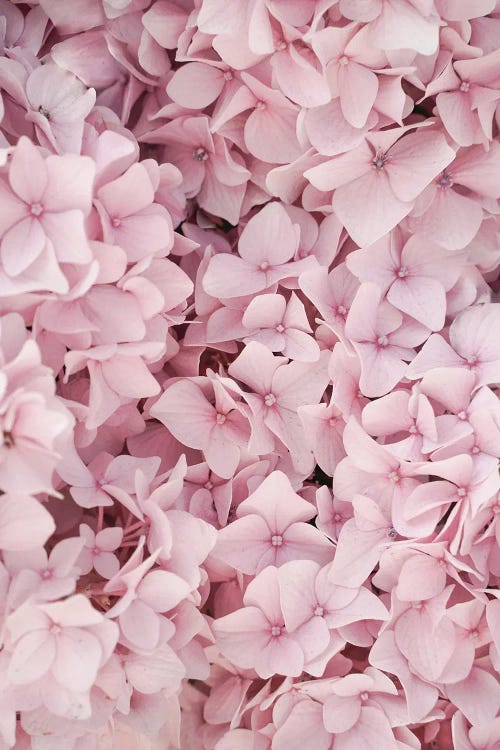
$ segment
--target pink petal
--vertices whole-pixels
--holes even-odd
[[[275,328],[283,319],[286,307],[286,300],[281,294],[263,294],[255,297],[251,300],[244,313],[242,321],[244,326],[249,329],[262,328]]]
[[[304,654],[298,643],[290,637],[284,635],[270,639],[269,643],[263,651],[259,653],[255,666],[256,673],[265,679],[269,678],[274,674],[279,674],[289,676],[297,676],[301,674],[304,664]]]
[[[71,154],[66,154],[62,156],[49,156],[46,161],[48,176],[48,183],[43,196],[43,204],[45,209],[50,212],[60,212],[78,209],[86,216],[90,213],[93,194],[93,183],[95,172],[95,162],[87,156],[78,156]]]
[[[396,591],[397,597],[402,601],[427,600],[441,593],[445,587],[446,581],[446,567],[433,557],[428,555],[414,554],[404,564],[401,570]]]
[[[314,583],[320,568],[319,564],[311,560],[294,560],[281,566],[278,573],[280,592],[280,599],[286,626],[288,631],[292,632],[312,617],[316,604],[316,597],[314,587]]]
[[[103,376],[107,384],[115,391],[121,395],[132,398],[143,398],[149,396],[157,395],[160,390],[160,386],[147,367],[143,360],[138,357],[133,358],[120,355],[116,355],[110,360],[103,362],[102,369]]]
[[[439,280],[428,277],[408,276],[408,277],[396,280],[392,285],[387,294],[387,300],[401,311],[406,313],[431,330],[436,331],[441,330],[444,324],[446,311],[446,297],[444,288]]]
[[[292,258],[296,251],[298,243],[298,236],[290,218],[283,207],[277,202],[267,204],[259,213],[252,217],[241,234],[238,247],[239,254],[248,262],[257,265],[264,263],[271,265],[278,265],[286,262]]]
[[[273,471],[248,498],[238,506],[238,516],[256,514],[265,520],[271,530],[284,530],[292,523],[299,521],[308,521],[316,514],[313,506],[294,492],[287,476],[282,471]]]
[[[339,72],[339,88],[342,111],[347,121],[355,128],[362,128],[366,122],[377,95],[378,87],[378,80],[376,75],[369,69],[351,60],[346,66],[340,65]]]
[[[282,726],[279,727],[273,738],[273,750],[330,750],[332,738],[323,725],[321,704],[314,701],[302,700],[294,705],[291,712]]]
[[[102,649],[97,638],[93,635],[79,628],[65,628],[57,638],[57,655],[52,668],[53,675],[60,685],[69,689],[79,692],[88,691],[95,681],[102,654]]]
[[[473,240],[480,228],[483,217],[483,211],[480,205],[469,197],[463,196],[451,188],[438,189],[429,209],[421,216],[417,218],[410,217],[410,224],[415,230],[431,240],[441,245],[448,250],[463,249]]]
[[[365,396],[372,398],[385,395],[389,391],[406,375],[407,365],[401,359],[399,351],[392,347],[378,348],[372,344],[356,343],[354,345],[361,362],[360,390]]]
[[[464,147],[469,146],[480,141],[479,131],[480,132],[476,114],[471,107],[468,94],[457,91],[439,93],[436,98],[437,109],[446,129],[454,141]]]
[[[424,189],[455,157],[455,152],[447,143],[445,137],[440,133],[435,133],[420,131],[403,137],[390,149],[387,169],[390,185],[397,198],[403,201],[413,201]]]
[[[19,551],[28,550],[44,545],[55,529],[55,524],[51,515],[39,501],[27,496],[14,496],[4,494],[0,506],[0,549],[5,550]]]
[[[152,695],[163,691],[174,692],[179,688],[186,671],[183,664],[169,645],[165,644],[155,649],[154,655],[146,655],[130,653],[125,663],[125,673],[132,686],[141,693],[147,695]]]
[[[8,676],[13,685],[26,685],[44,676],[51,667],[56,655],[55,639],[48,634],[47,630],[33,630],[22,637],[16,646],[9,662]]]
[[[341,186],[335,191],[333,199],[333,208],[356,244],[363,246],[371,244],[388,232],[402,220],[411,210],[412,204],[398,199],[392,190],[387,176],[374,170],[346,185]]]
[[[455,367],[463,365],[463,360],[447,342],[438,334],[432,334],[426,342],[423,347],[410,364],[408,368],[407,377],[411,379],[415,379],[424,375],[427,371],[437,367]]]
[[[497,714],[500,706],[500,687],[495,677],[488,672],[477,667],[473,667],[470,674],[466,680],[447,686],[447,693],[449,698],[464,714],[471,723],[479,725],[492,721]]]
[[[99,200],[102,202],[108,213],[112,218],[123,217],[133,214],[150,205],[154,199],[153,186],[146,170],[141,164],[136,164],[131,167],[120,177],[101,188],[98,193]]]
[[[146,575],[137,588],[137,592],[140,599],[157,612],[166,612],[172,609],[180,603],[189,594],[190,590],[189,584],[181,578],[175,574],[165,570],[153,570]]]
[[[48,179],[46,163],[38,149],[25,137],[21,137],[13,153],[9,174],[9,181],[15,193],[24,201],[29,204],[42,202],[42,198],[47,185]]]
[[[39,220],[28,217],[20,221],[7,231],[3,238],[1,245],[1,254],[2,260],[6,273],[12,277],[18,276],[29,268],[40,255],[45,247],[46,237]]]
[[[325,729],[333,734],[339,734],[347,731],[353,727],[358,721],[361,711],[361,702],[357,696],[344,696],[332,695],[327,698],[323,708],[323,718]]]
[[[263,519],[256,515],[252,514],[236,520],[219,531],[214,556],[222,560],[227,564],[244,573],[254,575],[266,565],[272,563],[276,552],[271,543],[271,531]]]
[[[52,213],[46,212],[41,218],[41,223],[46,234],[53,244],[56,255],[59,261],[64,263],[85,264],[93,260],[93,255],[88,241],[82,212],[78,210],[72,210],[61,213]]]
[[[338,750],[366,750],[378,750],[382,747],[386,750],[398,750],[398,746],[385,713],[379,709],[371,706],[367,706],[362,708],[358,722],[353,728],[335,737],[335,745]]]
[[[158,615],[147,605],[139,600],[132,602],[119,618],[120,626],[124,637],[140,649],[148,650],[156,648],[160,635],[160,621]]]
[[[225,298],[238,297],[256,293],[263,290],[268,286],[266,273],[257,267],[236,256],[220,253],[211,258],[203,279],[203,289],[213,297],[220,297]]]
[[[283,93],[299,105],[309,108],[320,106],[329,102],[330,98],[330,92],[326,81],[322,74],[302,55],[296,49],[292,43],[287,49],[274,54],[271,60],[278,84]]]
[[[273,164],[287,164],[300,156],[300,148],[295,135],[297,113],[290,107],[278,107],[271,105],[268,109],[265,104],[263,109],[254,109],[246,121],[244,131],[245,145],[252,155],[261,160]],[[266,139],[262,138],[262,132],[266,132]]]
[[[448,661],[452,657],[455,646],[455,630],[450,620],[445,617],[435,625],[425,609],[415,609],[411,607],[399,617],[395,625],[395,638],[398,647],[409,662],[412,669],[417,672],[425,679],[439,682],[439,678]]]
[[[151,414],[160,420],[180,442],[193,448],[202,448],[207,445],[215,422],[216,414],[214,407],[208,401],[200,388],[189,380],[180,380],[168,388],[162,395],[151,410]]]
[[[253,606],[248,606],[214,621],[213,626],[217,644],[223,655],[237,665],[245,669],[255,668],[257,657],[267,645],[270,639],[270,626],[268,620],[258,608]]]

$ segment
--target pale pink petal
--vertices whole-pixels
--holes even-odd
[[[303,700],[295,705],[283,725],[279,727],[273,738],[274,750],[330,750],[332,738],[323,725],[322,716],[322,705],[316,701]]]
[[[347,731],[353,727],[358,721],[361,711],[361,702],[357,696],[346,696],[332,695],[326,699],[323,709],[323,715],[324,725],[327,730],[333,734],[339,734]]]
[[[248,574],[254,574],[263,568],[265,563],[269,564],[274,561],[276,550],[272,546],[271,539],[272,533],[265,521],[258,516],[252,514],[236,520],[219,531],[214,555],[236,569]]]
[[[203,278],[203,289],[213,297],[231,298],[254,294],[263,290],[269,285],[264,271],[239,257],[224,253],[220,253],[212,257]]]
[[[192,448],[201,448],[207,445],[210,437],[211,431],[215,423],[216,413],[214,408],[205,397],[201,389],[195,384],[187,380],[180,380],[168,388],[162,395],[151,410],[152,415],[159,419],[172,433],[178,440]]]
[[[214,621],[213,626],[217,644],[224,656],[240,667],[247,669],[255,668],[257,657],[267,645],[270,639],[270,624],[261,610],[253,606],[248,606]]]
[[[139,600],[132,602],[119,619],[120,626],[124,636],[140,649],[148,650],[156,648],[160,634],[160,621],[158,615],[148,606]]]
[[[44,545],[50,536],[55,530],[55,524],[53,518],[40,502],[28,496],[15,496],[4,494],[0,503],[0,549],[18,551],[29,550]]]
[[[282,322],[286,307],[286,300],[282,295],[276,294],[262,294],[252,299],[244,312],[242,322],[247,329],[264,328],[274,328]]]
[[[248,118],[245,124],[244,132],[245,144],[252,155],[263,161],[273,164],[287,164],[300,156],[300,148],[295,135],[297,113],[290,107],[275,107],[271,106],[267,109],[265,103],[263,109],[255,109]],[[265,131],[267,138],[261,137]]]
[[[153,570],[146,575],[137,588],[137,592],[140,598],[154,610],[158,612],[166,612],[172,609],[184,599],[188,594],[190,590],[189,584],[181,578],[175,574],[165,570]]]
[[[436,331],[441,330],[444,324],[446,311],[446,297],[444,288],[438,279],[427,277],[409,276],[405,278],[395,280],[387,294],[387,300],[401,311],[406,313],[431,330]]]
[[[1,245],[1,256],[3,265],[7,274],[12,277],[15,277],[27,270],[40,255],[45,247],[46,237],[42,227],[37,219],[28,217],[20,221],[7,231],[3,238]]]
[[[359,748],[366,748],[366,750],[377,750],[382,747],[388,750],[398,750],[398,745],[392,731],[388,720],[384,712],[372,706],[363,707],[357,724],[351,729],[335,737],[335,744],[338,750],[359,750]]]
[[[261,266],[265,263],[269,266],[285,263],[292,258],[296,251],[298,243],[297,233],[288,214],[278,202],[273,202],[268,204],[253,217],[245,227],[239,239],[238,249],[240,256],[249,263]]]
[[[427,600],[441,593],[445,587],[446,581],[446,573],[445,566],[433,557],[426,555],[417,554],[411,556],[404,564],[401,570],[396,591],[397,597],[402,601]]]
[[[48,634],[46,630],[33,630],[22,637],[16,646],[9,663],[8,677],[11,682],[16,685],[23,685],[31,683],[46,674],[51,667],[56,656],[56,650],[55,639]]]
[[[389,158],[386,169],[391,187],[398,199],[408,202],[414,200],[424,189],[455,157],[455,152],[447,143],[445,137],[440,133],[431,133],[424,130],[403,137],[389,150]]]
[[[412,207],[412,203],[404,202],[397,198],[393,191],[386,175],[374,170],[364,176],[338,188],[334,193],[333,202],[333,208],[356,244],[363,246],[371,244],[388,232],[408,214]]]
[[[378,80],[376,75],[369,69],[351,60],[345,66],[340,64],[339,73],[339,85],[340,99],[343,113],[347,121],[355,128],[362,128],[366,122],[377,95],[378,87]]]
[[[65,628],[57,638],[57,655],[52,668],[53,675],[62,686],[75,691],[82,692],[89,689],[94,683],[102,654],[102,649],[98,640],[95,636],[80,628]]]

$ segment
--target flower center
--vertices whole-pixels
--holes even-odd
[[[392,526],[388,529],[387,534],[390,538],[395,538],[397,535],[397,531]]]
[[[380,347],[385,347],[388,345],[389,341],[387,336],[383,335],[379,337],[378,336],[377,342]]]
[[[208,158],[208,154],[205,148],[201,147],[199,147],[193,151],[193,159],[202,162],[206,161]]]
[[[209,479],[205,484],[204,487],[209,491],[211,491],[212,490],[214,485],[213,484]]]
[[[276,403],[276,399],[274,395],[270,393],[264,396],[264,404],[269,407],[274,405]]]
[[[387,161],[387,157],[384,153],[380,152],[378,152],[371,162],[373,167],[378,170],[382,170],[384,168]]]
[[[261,110],[265,109],[265,102],[261,101],[259,101],[255,104],[255,108],[259,110]]]
[[[279,333],[283,333],[285,329],[283,325],[281,324],[280,324],[274,329]]]
[[[397,275],[400,278],[405,278],[408,274],[408,270],[406,267],[402,267],[398,270]]]
[[[369,694],[365,691],[360,694],[360,699],[363,701],[367,701],[369,697]]]
[[[230,81],[233,79],[233,75],[231,71],[229,70],[225,72],[223,76],[226,81]]]
[[[438,186],[442,188],[446,188],[450,187],[453,183],[452,177],[450,173],[444,171],[440,177],[437,182]]]
[[[40,577],[44,580],[50,580],[52,577],[52,570],[49,568],[46,569],[42,571],[41,570]]]
[[[221,413],[217,413],[216,420],[217,424],[222,425],[225,423],[226,419],[226,415],[225,415]]]
[[[467,415],[465,411],[461,410],[457,415],[458,419],[462,420],[466,420],[467,419]]]
[[[114,228],[119,228],[121,225],[121,219],[119,218],[114,218],[111,223]]]
[[[339,59],[339,64],[342,66],[346,66],[349,62],[348,56],[344,55]]]
[[[400,478],[399,474],[397,471],[393,471],[389,473],[388,478],[389,479],[393,482],[395,483],[399,482]]]
[[[50,115],[49,111],[44,108],[43,105],[39,105],[38,110],[39,113],[43,115],[46,119],[50,121]]]
[[[268,261],[264,261],[259,265],[260,270],[265,271],[269,268],[270,265]]]
[[[33,216],[40,216],[43,212],[43,206],[39,203],[32,203],[30,207],[30,211]]]
[[[317,605],[313,611],[314,616],[323,617],[324,613],[324,611],[323,607]]]
[[[466,81],[463,81],[460,86],[459,89],[460,91],[465,93],[469,92],[470,88],[470,83]]]
[[[347,312],[347,310],[345,306],[343,305],[339,305],[337,308],[337,314],[341,316],[345,316]]]
[[[278,637],[281,635],[282,629],[280,626],[273,626],[271,629],[271,635],[274,637]]]
[[[14,440],[12,434],[8,431],[4,431],[2,435],[3,442],[3,446],[7,448],[11,448],[14,444]]]
[[[458,497],[463,498],[465,498],[467,495],[467,490],[464,488],[459,488],[457,491],[457,493]]]
[[[273,535],[271,538],[271,545],[277,547],[282,546],[283,543],[283,539],[281,535]]]
[[[94,546],[91,551],[91,554],[95,557],[99,556],[101,554],[101,550],[99,547],[95,546]]]

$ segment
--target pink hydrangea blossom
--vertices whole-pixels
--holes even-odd
[[[500,444],[499,250],[500,4],[497,0],[20,0],[0,0],[0,750],[498,750],[500,739]]]

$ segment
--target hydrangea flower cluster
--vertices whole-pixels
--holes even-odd
[[[500,382],[500,1],[491,0],[0,0],[0,750],[494,750],[500,748],[500,407],[497,393]]]

